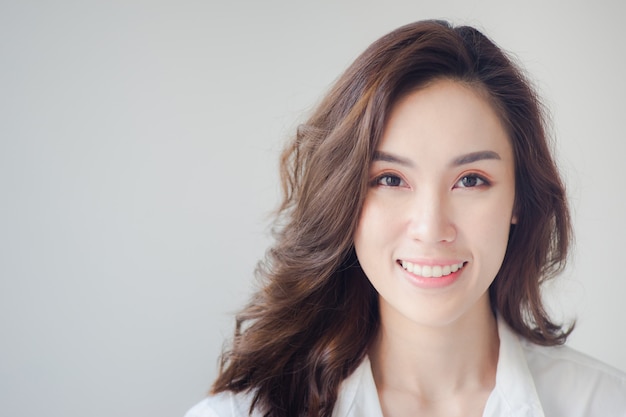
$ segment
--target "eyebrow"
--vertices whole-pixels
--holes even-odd
[[[384,152],[380,151],[376,151],[373,157],[373,161],[377,161],[388,162],[397,164],[409,167],[414,167],[414,163],[409,159],[398,156]]]
[[[456,166],[463,165],[482,160],[502,160],[499,154],[493,151],[477,151],[479,152],[474,152],[459,156],[453,160],[451,165]]]
[[[467,164],[482,160],[502,160],[499,154],[493,151],[479,151],[462,155],[456,158],[451,162],[451,166],[458,166]],[[408,167],[414,167],[414,163],[410,159],[380,151],[376,151],[373,157],[373,161],[377,161],[388,162],[397,164]]]

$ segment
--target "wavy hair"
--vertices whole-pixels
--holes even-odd
[[[486,94],[507,128],[515,157],[516,193],[515,210],[518,220],[511,228],[507,250],[502,266],[489,290],[492,306],[516,332],[534,343],[550,345],[563,344],[569,332],[551,320],[542,304],[540,284],[563,269],[571,235],[570,219],[563,185],[548,144],[542,107],[528,80],[506,54],[478,30],[468,26],[454,27],[443,21],[421,21],[404,26],[382,37],[365,50],[336,82],[306,123],[300,126],[281,156],[283,198],[275,223],[275,243],[256,270],[262,286],[238,316],[232,346],[222,354],[219,374],[211,393],[252,391],[253,399],[251,411],[256,408],[266,416],[331,416],[340,384],[361,362],[379,327],[378,296],[360,267],[355,255],[353,239],[368,186],[368,170],[392,107],[400,97],[437,79],[447,78],[472,86]]]

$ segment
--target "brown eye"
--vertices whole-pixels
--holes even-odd
[[[471,174],[463,177],[457,182],[457,187],[464,188],[470,188],[485,185],[489,183],[486,180],[479,176],[475,174]]]
[[[399,177],[395,175],[386,174],[381,176],[376,179],[376,184],[379,185],[389,187],[398,187],[403,185],[403,180]]]

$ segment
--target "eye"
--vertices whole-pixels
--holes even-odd
[[[374,185],[389,187],[400,187],[406,185],[403,179],[397,175],[391,174],[384,174],[379,176],[374,179],[373,184]]]
[[[482,186],[490,184],[486,179],[481,176],[477,174],[469,174],[462,177],[455,185],[455,187],[460,188],[470,188]]]

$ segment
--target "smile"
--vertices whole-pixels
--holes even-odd
[[[407,271],[415,275],[427,278],[437,278],[449,275],[463,268],[464,264],[463,261],[457,264],[445,265],[422,265],[416,264],[406,261],[399,261],[399,264]]]

